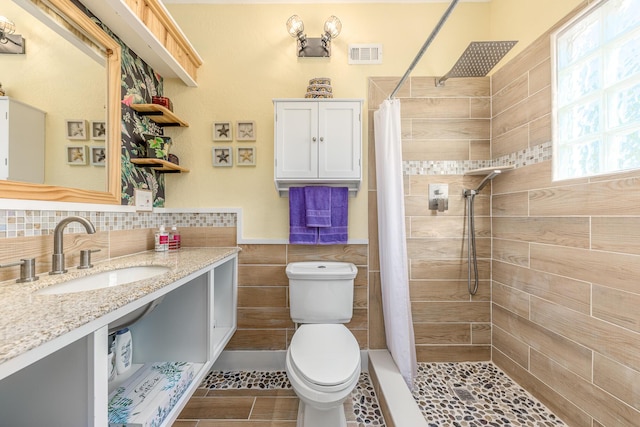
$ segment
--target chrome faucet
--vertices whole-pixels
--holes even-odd
[[[94,225],[88,220],[82,217],[75,216],[71,216],[60,221],[56,226],[54,232],[54,252],[52,256],[52,269],[48,274],[61,274],[66,273],[63,246],[63,233],[65,226],[72,222],[78,222],[84,226],[88,234],[94,234],[96,231]]]

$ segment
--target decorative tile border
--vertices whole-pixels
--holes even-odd
[[[135,212],[54,211],[40,210],[0,210],[0,238],[27,237],[53,234],[56,224],[61,220],[70,216],[81,216],[89,219],[95,226],[97,231],[108,231],[147,228],[157,228],[161,225],[183,227],[237,227],[237,213],[169,213]],[[84,232],[82,225],[77,223],[70,223],[64,232],[71,233]]]
[[[462,175],[472,170],[490,167],[513,165],[517,168],[538,163],[552,159],[552,143],[548,142],[491,160],[461,161],[407,161],[403,162],[403,172],[405,176],[418,175]]]

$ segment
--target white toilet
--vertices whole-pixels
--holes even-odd
[[[300,399],[297,423],[297,427],[347,427],[343,404],[358,382],[361,365],[359,344],[353,335],[343,324],[350,322],[353,312],[353,289],[357,268],[352,263],[328,262],[300,262],[289,264],[285,270],[289,279],[290,311],[292,320],[299,325],[293,336],[286,355],[286,372],[295,392]]]

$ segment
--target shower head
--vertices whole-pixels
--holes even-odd
[[[471,42],[458,60],[446,75],[437,80],[436,86],[442,86],[447,78],[463,77],[485,77],[495,66],[511,49],[518,41],[481,41],[479,42]]]

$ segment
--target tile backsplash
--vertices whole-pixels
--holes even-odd
[[[95,226],[97,231],[113,231],[137,229],[157,228],[161,225],[183,227],[235,227],[237,222],[236,213],[164,213],[142,212],[105,212],[83,211],[37,210],[0,210],[0,238],[8,238],[52,235],[56,225],[60,220],[70,216],[81,216],[89,219]],[[82,225],[77,223],[68,224],[67,233],[84,232]]]

